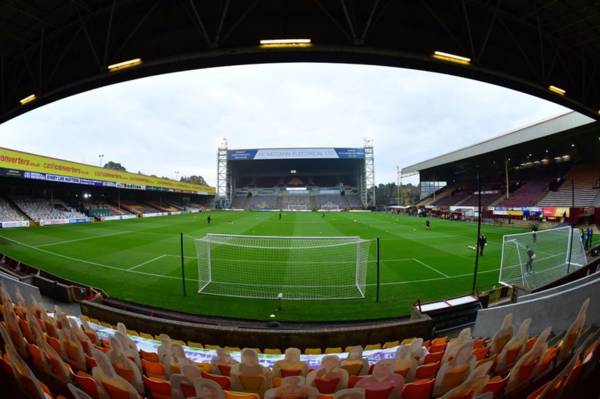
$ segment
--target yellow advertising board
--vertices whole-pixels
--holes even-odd
[[[199,185],[120,171],[68,161],[22,152],[0,147],[0,169],[5,171],[4,175],[21,177],[31,179],[109,187],[113,187],[146,190],[155,190],[191,193],[205,195],[215,195],[215,187]],[[20,171],[23,173],[6,173],[6,171]]]

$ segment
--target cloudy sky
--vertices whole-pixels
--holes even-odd
[[[507,89],[461,78],[427,72],[370,66],[322,64],[275,64],[215,68],[152,77],[106,87],[74,96],[38,109],[0,125],[1,146],[96,165],[100,162],[97,154],[105,154],[104,161],[121,162],[129,171],[173,177],[178,170],[182,175],[201,174],[214,186],[216,178],[216,148],[220,138],[228,138],[230,148],[242,148],[316,146],[361,147],[365,137],[373,138],[376,158],[376,179],[378,183],[394,181],[396,165],[403,167],[567,111],[558,105]]]

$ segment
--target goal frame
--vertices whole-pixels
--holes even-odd
[[[319,300],[364,299],[366,298],[367,279],[369,263],[369,249],[367,246],[367,260],[364,266],[364,275],[361,280],[361,244],[375,241],[372,239],[365,239],[358,236],[272,236],[213,233],[207,233],[204,237],[194,239],[195,243],[202,242],[206,247],[206,259],[207,281],[200,280],[201,270],[200,258],[198,258],[198,266],[199,285],[197,293],[200,294],[231,297],[236,297],[235,295],[213,293],[215,292],[205,292],[208,286],[213,283],[212,246],[213,242],[210,238],[228,238],[278,240],[299,241],[303,240],[322,241],[340,240],[340,243],[328,245],[326,247],[344,246],[355,245],[354,268],[354,285],[359,295],[355,296],[311,298],[302,298],[286,297],[285,295],[280,299],[278,295],[272,299],[299,300]],[[237,297],[261,299],[271,299],[258,296],[255,297],[238,295]],[[242,246],[233,244],[220,244],[223,245]],[[324,285],[323,288],[327,289],[328,286]],[[296,287],[303,287],[299,285]]]

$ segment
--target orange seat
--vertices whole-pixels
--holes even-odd
[[[478,347],[480,348],[475,348],[472,353],[476,360],[481,360],[485,359],[487,355],[488,349],[484,347]]]
[[[552,399],[556,398],[561,390],[562,386],[564,382],[564,378],[558,381],[551,386],[553,381],[550,381],[540,387],[529,395],[528,394],[527,399],[537,399],[541,397],[541,393],[548,387],[550,388],[545,392],[543,399]]]
[[[494,397],[497,397],[504,389],[508,381],[508,376],[503,378],[500,376],[493,376],[488,382],[481,392],[490,392],[494,394]]]
[[[231,366],[227,365],[217,365],[217,367],[223,376],[225,376],[229,377],[230,375]]]
[[[449,390],[458,386],[463,383],[468,376],[470,369],[466,363],[462,365],[453,367],[448,369],[444,376],[442,385],[448,388]]]
[[[537,338],[535,337],[530,337],[527,341],[524,352],[525,353],[529,352],[529,350],[531,350],[535,344],[537,340]]]
[[[378,390],[368,390],[370,389],[365,390],[365,399],[387,399],[390,395],[394,388],[395,387],[389,387],[389,388]]]
[[[46,363],[43,356],[41,351],[36,344],[27,344],[27,351],[29,355],[31,363],[36,370],[40,372],[46,372]]]
[[[85,354],[86,367],[89,371],[90,370],[97,366],[97,362],[96,361],[93,357],[86,355]]]
[[[29,343],[33,343],[34,339],[32,333],[31,328],[26,319],[20,318],[18,322],[23,336]]]
[[[515,363],[520,352],[521,348],[522,347],[518,347],[508,350],[507,351],[505,357],[505,365],[509,366]]]
[[[116,373],[130,383],[133,383],[134,377],[134,371],[131,369],[123,366],[119,364],[113,364],[113,367]]]
[[[435,378],[439,368],[440,364],[440,362],[436,362],[432,363],[426,364],[420,366],[416,368],[415,379],[430,379]]]
[[[472,399],[475,395],[474,391],[470,390],[467,391],[459,392],[451,396],[451,399]]]
[[[27,396],[33,398],[39,398],[39,392],[35,389],[36,383],[39,385],[46,399],[52,399],[51,393],[47,386],[42,382],[37,379],[33,380],[28,376],[18,373],[17,372],[18,379],[23,390]]]
[[[164,379],[166,379],[166,374],[164,366],[160,363],[149,361],[141,358],[142,367],[146,375],[149,377]]]
[[[183,383],[180,385],[181,391],[182,393],[185,398],[194,397],[198,396],[196,394],[196,392],[194,386]]]
[[[518,370],[517,375],[517,380],[520,382],[527,380],[531,377],[536,366],[538,362],[539,358],[535,358],[521,365]]]
[[[238,392],[232,391],[224,391],[224,395],[225,399],[260,399],[259,395],[255,393]],[[294,398],[289,398],[292,399]]]
[[[449,340],[448,337],[439,337],[437,338],[433,338],[435,339],[431,340],[431,345],[445,345],[447,344]]]
[[[361,379],[365,377],[366,376],[349,376],[348,383],[348,388],[353,388]]]
[[[427,379],[425,380],[418,380],[412,383],[409,383],[404,386],[402,392],[402,399],[428,399],[431,397],[435,381],[435,379]]]
[[[72,379],[79,388],[89,395],[93,399],[99,399],[99,394],[97,385],[95,379],[85,372],[80,371],[72,375]]]
[[[423,362],[425,364],[427,364],[441,361],[442,358],[444,354],[444,352],[431,352],[426,355]]]
[[[338,385],[340,380],[339,378],[329,379],[315,378],[314,381],[315,386],[319,392],[319,393],[324,394],[333,394],[335,391]]]
[[[484,348],[487,340],[484,338],[482,339],[478,339],[473,342],[473,348],[476,349],[480,348]]]
[[[238,378],[242,387],[244,391],[251,392],[260,392],[261,388],[265,383],[265,377],[262,375],[238,375]]]
[[[558,353],[558,349],[555,347],[551,347],[546,350],[542,356],[538,365],[538,370],[540,374],[541,374],[548,370],[548,369],[552,363],[556,358]]]
[[[108,395],[111,399],[128,399],[131,397],[130,396],[129,392],[122,389],[109,383],[103,382],[103,385]]]
[[[145,360],[151,362],[158,363],[161,361],[160,360],[157,353],[151,352],[146,352],[142,350],[140,350],[140,357]]]
[[[14,371],[8,359],[6,354],[2,356],[0,356],[0,364],[5,375],[10,378],[14,379],[15,377]]]
[[[153,399],[171,399],[171,386],[170,382],[160,379],[149,377],[143,376],[143,382],[145,387],[147,391],[151,393]]]
[[[447,344],[443,343],[445,344],[438,344],[436,345],[432,344],[428,349],[428,351],[431,353],[440,352],[444,353],[447,345]]]
[[[280,374],[282,378],[294,376],[298,376],[302,374],[302,370],[298,369],[281,369],[280,372]]]
[[[208,379],[212,380],[216,382],[221,386],[223,390],[227,390],[231,389],[231,382],[229,377],[208,373],[202,371],[201,374],[202,377]]]
[[[53,337],[54,336],[47,335],[46,338],[47,343],[60,355],[62,354],[62,346],[59,340]]]

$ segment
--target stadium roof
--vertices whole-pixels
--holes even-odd
[[[444,1],[344,0],[338,2],[319,0],[209,0],[32,0],[0,2],[0,122],[66,96],[110,84],[146,76],[196,68],[253,63],[313,61],[383,65],[429,70],[473,78],[508,87],[548,99],[598,119],[600,107],[600,8],[597,3],[584,0],[561,1],[483,0]],[[310,39],[312,43],[259,46],[260,39]],[[469,58],[458,63],[431,57],[436,50]],[[136,59],[131,68],[117,65],[112,73],[108,67],[121,62]]]
[[[521,128],[463,148],[439,156],[404,168],[401,171],[402,175],[410,175],[415,174],[421,171],[441,166],[498,151],[509,147],[558,134],[576,128],[594,123],[594,119],[588,117],[574,112],[568,112],[568,113]]]

